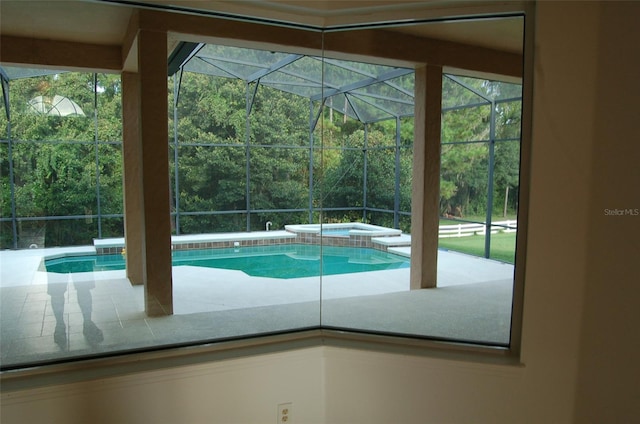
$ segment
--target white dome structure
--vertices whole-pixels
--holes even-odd
[[[85,116],[85,115],[82,109],[78,104],[66,97],[58,95],[55,95],[53,98],[42,96],[35,97],[28,102],[31,112],[51,116]]]

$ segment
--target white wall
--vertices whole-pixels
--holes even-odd
[[[179,367],[161,371],[139,373],[118,377],[3,394],[0,420],[3,424],[16,423],[61,423],[76,424],[146,423],[164,424],[227,423],[231,424],[264,423],[277,423],[277,404],[292,402],[294,417],[298,423],[324,423],[324,363],[322,347],[296,351],[214,362],[209,364]]]
[[[638,402],[640,374],[636,359],[640,347],[638,326],[640,217],[606,217],[603,208],[640,208],[640,189],[639,37],[640,14],[636,3],[616,4],[540,2],[537,11],[532,182],[522,349],[523,367],[497,366],[324,347],[127,376],[84,384],[34,390],[3,395],[2,422],[115,422],[248,423],[275,422],[276,404],[286,401],[294,402],[295,423],[516,423],[633,422],[640,413]]]
[[[595,141],[591,165],[592,171],[590,184],[589,233],[587,240],[588,264],[586,270],[586,288],[583,294],[583,316],[581,330],[576,417],[579,422],[640,422],[640,366],[637,358],[640,353],[640,266],[640,215],[640,186],[640,33],[640,2],[623,3],[617,2],[605,8],[601,16],[599,30],[603,37],[599,46],[600,59],[598,67],[594,127]],[[631,214],[615,215],[604,210],[631,210]]]

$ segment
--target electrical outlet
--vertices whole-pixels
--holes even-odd
[[[278,405],[278,417],[277,424],[293,424],[292,417],[292,403],[283,403]]]

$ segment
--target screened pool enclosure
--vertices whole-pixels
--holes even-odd
[[[254,231],[284,228],[285,224],[345,222],[366,222],[411,232],[411,199],[414,75],[413,69],[287,53],[183,42],[170,59],[169,73],[171,204],[174,235]],[[1,248],[89,245],[93,239],[123,236],[121,88],[119,76],[4,67],[2,71],[3,100],[1,153],[2,185]],[[446,74],[443,80],[440,207],[441,225],[475,223],[483,256],[492,257],[491,234],[514,231],[518,189],[521,85]],[[512,254],[498,258],[513,262]]]

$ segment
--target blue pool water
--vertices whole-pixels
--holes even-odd
[[[409,258],[368,248],[361,248],[293,244],[289,245],[262,246],[220,249],[173,251],[173,266],[185,265],[225,269],[238,270],[252,276],[278,278],[284,279],[317,276],[321,275],[320,255],[322,254],[322,275],[330,275],[405,268],[409,267]],[[78,256],[46,260],[45,265],[47,272],[63,273],[90,272],[125,269],[125,258],[121,255],[100,255],[96,256]]]

